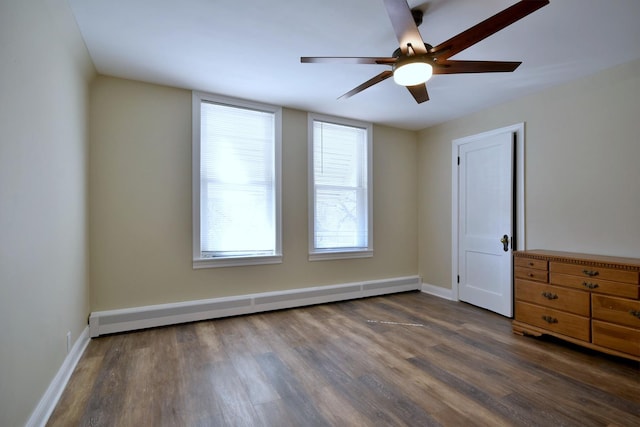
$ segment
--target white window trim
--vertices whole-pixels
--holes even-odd
[[[192,95],[192,215],[193,269],[252,265],[275,264],[282,263],[282,213],[281,209],[282,177],[281,165],[282,153],[282,108],[276,106],[194,91]],[[276,188],[275,192],[276,226],[276,249],[274,255],[238,256],[215,258],[202,258],[201,253],[200,228],[200,159],[201,127],[200,106],[202,101],[269,112],[275,114],[275,172]]]
[[[372,171],[373,157],[373,127],[372,123],[313,113],[308,113],[308,136],[307,140],[308,144],[308,227],[309,261],[318,261],[340,259],[363,258],[373,257],[373,175]],[[366,249],[360,248],[314,249],[315,233],[314,227],[315,221],[314,161],[313,154],[313,121],[320,121],[340,125],[366,129],[367,133],[366,149],[367,175],[367,221],[368,245]]]

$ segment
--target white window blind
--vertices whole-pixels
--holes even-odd
[[[204,259],[255,257],[267,257],[280,254],[279,226],[279,177],[277,173],[278,164],[277,118],[275,112],[202,100],[200,104],[199,178],[199,257]]]
[[[363,251],[370,250],[369,167],[369,128],[317,120],[312,121],[313,172],[312,176],[313,188],[312,252],[325,252]]]

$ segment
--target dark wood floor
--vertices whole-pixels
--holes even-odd
[[[640,426],[640,368],[639,363],[600,354],[554,340],[518,336],[511,333],[510,320],[466,304],[451,302],[416,292],[201,322],[103,337],[91,341],[48,424],[52,426],[293,426],[500,426]]]

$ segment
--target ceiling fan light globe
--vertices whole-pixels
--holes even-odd
[[[394,68],[393,75],[394,80],[398,85],[407,86],[415,86],[424,83],[430,79],[433,73],[433,67],[428,63],[420,61],[416,61],[414,62],[408,62],[401,64]]]

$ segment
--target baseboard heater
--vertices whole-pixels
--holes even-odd
[[[183,302],[92,312],[89,318],[89,332],[91,337],[97,337],[101,335],[188,322],[246,314],[311,305],[415,290],[421,289],[421,280],[419,276],[410,276],[390,279],[297,289]]]

